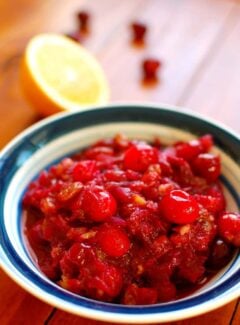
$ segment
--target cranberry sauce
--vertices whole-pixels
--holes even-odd
[[[23,205],[27,218],[25,230],[27,239],[37,258],[38,266],[45,275],[60,286],[77,294],[99,300],[130,305],[141,304],[152,304],[174,300],[192,293],[208,281],[210,277],[227,264],[233,256],[234,246],[240,246],[240,214],[224,210],[226,205],[219,178],[221,168],[220,157],[210,152],[213,142],[212,136],[207,135],[188,142],[179,142],[167,147],[162,145],[159,139],[150,144],[143,141],[129,140],[121,135],[116,135],[113,139],[101,140],[83,151],[69,158],[65,158],[60,162],[41,172],[37,179],[30,184],[23,198]]]

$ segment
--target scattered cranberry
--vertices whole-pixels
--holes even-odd
[[[199,175],[204,177],[208,182],[212,182],[217,180],[220,175],[220,171],[221,167],[220,160],[219,156],[214,155],[214,154],[207,153],[203,153],[198,155],[192,163],[193,168]]]
[[[161,66],[161,62],[159,60],[151,58],[147,59],[145,59],[142,63],[143,77],[143,81],[154,81],[158,80],[158,71]]]
[[[198,218],[199,214],[199,207],[197,201],[190,195],[186,192],[181,190],[173,190],[168,194],[164,196],[160,204],[161,210],[165,219],[169,221],[178,224],[185,224],[194,222]]]
[[[110,226],[99,230],[98,235],[98,241],[100,246],[104,252],[108,255],[112,257],[120,257],[124,255],[129,251],[131,243],[125,231],[119,228],[112,226]]]
[[[124,167],[127,169],[131,169],[135,171],[145,171],[148,167],[149,165],[154,164],[158,162],[158,152],[156,148],[154,148],[147,144],[143,143],[140,143],[133,145],[125,152],[124,159]]]
[[[219,232],[222,238],[235,246],[240,247],[240,214],[236,213],[228,213],[226,212],[221,215],[218,220]]]
[[[88,32],[89,28],[89,22],[90,18],[89,13],[88,13],[85,11],[81,11],[77,13],[77,15],[79,26],[79,30],[82,32]]]
[[[82,196],[82,208],[85,213],[93,220],[99,222],[107,219],[114,215],[116,212],[117,207],[116,202],[114,198],[108,191],[102,189],[102,188],[95,186],[97,187],[89,188],[84,190]]]
[[[144,43],[147,30],[147,26],[144,24],[140,22],[135,22],[131,24],[132,34],[132,42],[137,45],[143,45]]]

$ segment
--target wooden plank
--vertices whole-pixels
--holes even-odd
[[[238,301],[234,301],[221,308],[215,310],[210,313],[196,317],[180,321],[175,322],[165,323],[162,325],[201,325],[205,323],[212,322],[212,324],[223,325],[229,324],[230,321],[237,302]],[[77,316],[71,315],[63,311],[58,310],[48,324],[51,325],[62,325],[60,324],[69,325],[99,325],[108,324],[101,322],[97,321],[83,318]],[[237,323],[233,325],[239,325]]]
[[[239,325],[240,323],[240,299],[238,299],[238,302],[236,306],[236,309],[233,315],[231,325]]]
[[[193,89],[191,89],[186,97],[180,104],[184,105],[224,123],[239,132],[240,130],[240,94],[239,90],[240,78],[240,59],[239,61],[240,46],[238,41],[240,32],[240,4],[238,3],[235,8],[230,25],[231,28],[224,34],[225,38],[221,37],[216,45],[217,48],[213,56],[202,68],[199,72],[194,85]]]
[[[24,290],[17,285],[0,269],[0,319],[1,325],[17,324],[32,325],[30,324],[38,325],[43,324],[44,320],[48,317],[52,309],[52,307],[42,302],[38,299],[29,294]]]
[[[200,1],[196,0],[171,1],[157,0],[152,0],[150,5],[148,1],[146,6],[135,13],[134,17],[145,20],[149,27],[149,38],[147,47],[142,50],[137,50],[129,45],[129,33],[128,26],[123,26],[116,36],[119,35],[106,46],[99,57],[107,74],[111,87],[113,101],[134,101],[132,100],[144,101],[167,102],[171,104],[175,104],[204,58],[208,56],[208,49],[222,30],[235,5],[233,1],[219,0],[204,0]],[[154,56],[163,60],[163,66],[161,76],[161,81],[157,87],[144,89],[140,81],[140,67],[142,60],[147,56]]]
[[[211,312],[200,316],[185,320],[172,323],[172,325],[198,325],[207,324],[211,322],[211,324],[224,325],[225,325],[229,324],[237,302],[236,300],[226,305]]]
[[[130,3],[126,1],[120,2],[116,0],[110,3],[108,0],[102,0],[99,7],[99,2],[93,1],[84,5],[84,1],[80,1],[74,0],[70,2],[66,0],[60,3],[53,0],[43,7],[42,2],[38,2],[38,7],[34,7],[36,13],[29,14],[29,8],[25,6],[26,17],[20,14],[17,23],[21,28],[21,33],[19,38],[18,29],[12,20],[6,20],[5,24],[8,28],[8,33],[2,33],[2,41],[0,45],[1,56],[0,61],[0,96],[1,100],[0,105],[0,121],[6,121],[2,126],[2,130],[0,140],[0,148],[4,146],[12,138],[28,126],[37,121],[38,117],[23,96],[19,84],[19,79],[18,72],[22,54],[25,46],[29,38],[36,33],[47,31],[51,31],[65,33],[72,31],[76,26],[76,12],[81,8],[88,10],[91,15],[92,23],[92,31],[85,43],[86,47],[92,51],[98,52],[116,27],[122,24],[125,25],[129,15],[144,1],[142,0]],[[10,12],[13,8],[12,4],[6,5],[5,16],[11,16]],[[6,30],[3,25],[0,29],[0,33]],[[24,6],[24,0],[21,0],[20,3]],[[111,12],[111,16],[105,14]],[[0,13],[0,19],[4,15]],[[106,19],[107,28],[104,24]]]
[[[221,119],[228,118],[228,123],[236,128],[239,123],[238,102],[238,89],[239,79],[237,75],[239,66],[237,49],[238,43],[239,28],[235,27],[234,32],[230,33],[234,26],[238,12],[234,1],[228,0],[167,0],[142,0],[130,1],[126,0],[100,1],[63,0],[35,1],[30,3],[26,0],[20,0],[16,2],[0,2],[0,15],[1,56],[0,63],[0,120],[1,126],[0,147],[27,126],[38,119],[21,96],[19,87],[17,70],[20,56],[28,38],[35,33],[49,31],[67,32],[75,27],[74,15],[79,8],[86,8],[93,16],[92,32],[86,40],[84,44],[100,58],[111,83],[113,100],[136,100],[167,101],[173,104],[182,98],[182,103],[201,111],[214,116],[218,114],[219,101],[215,99],[211,105],[208,100],[215,88],[212,84],[219,86],[220,93],[224,93],[225,89],[224,85],[232,83],[231,74],[235,83],[226,101],[228,110],[222,110]],[[28,294],[12,282],[0,270],[0,314],[1,324],[29,324],[42,324],[52,309]],[[143,57],[150,54],[163,58],[164,64],[162,75],[162,81],[156,88],[145,89],[140,85],[139,65]],[[147,46],[142,50],[137,50],[129,45],[129,24],[134,18],[145,20],[149,26],[149,36]],[[58,310],[48,322],[52,324],[77,324],[96,325],[102,323],[84,319],[63,312]],[[193,324],[212,321],[219,323],[218,315],[227,322],[234,308],[234,302],[218,310],[195,319]],[[218,45],[217,52],[210,51],[217,38],[221,41]],[[237,325],[239,318],[239,307],[232,321]],[[197,81],[193,88],[188,88],[195,75]],[[194,90],[195,85],[197,86],[192,96],[181,97],[186,93]],[[229,25],[227,29],[227,38],[222,41],[226,24]],[[225,62],[231,62],[229,72]],[[188,325],[191,319],[180,323]],[[229,110],[231,115],[226,116]]]
[[[76,316],[70,314],[62,311],[58,310],[50,320],[49,319],[48,325],[91,325],[103,325],[106,323],[102,322],[93,320]]]

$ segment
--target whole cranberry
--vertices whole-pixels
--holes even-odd
[[[160,203],[160,209],[165,219],[170,222],[178,224],[185,224],[194,222],[198,218],[199,214],[199,207],[197,202],[194,197],[190,195],[186,192],[182,190],[172,190],[171,192],[165,195]]]
[[[176,143],[175,147],[177,156],[189,161],[193,160],[195,158],[201,153],[207,152],[212,146],[213,144],[213,140],[211,135],[207,134],[197,139],[194,139],[187,142],[182,142]]]
[[[131,24],[132,34],[132,42],[140,44],[139,43],[143,44],[144,43],[144,39],[147,31],[147,26],[144,24],[140,22],[134,22]]]
[[[177,156],[184,159],[188,161],[190,161],[196,157],[197,157],[197,155],[201,153],[203,149],[201,142],[197,139],[196,140],[192,140],[187,142],[179,143],[176,144],[176,152]]]
[[[143,79],[145,81],[157,80],[158,78],[157,74],[160,67],[161,67],[162,63],[157,59],[151,58],[147,58],[149,59],[145,59],[142,63]]]
[[[133,144],[125,153],[124,156],[124,168],[127,169],[131,169],[135,171],[144,172],[149,166],[158,162],[158,150],[155,148],[147,144],[143,143]]]
[[[234,213],[226,212],[221,215],[218,220],[218,228],[220,236],[229,243],[232,244],[237,247],[240,247],[240,214],[238,213]]]
[[[201,153],[193,160],[192,165],[195,172],[206,179],[209,182],[213,182],[217,180],[220,175],[221,169],[220,159],[218,155],[207,153]]]
[[[87,215],[93,220],[98,222],[103,221],[111,217],[116,213],[117,205],[115,200],[113,196],[107,191],[101,188],[102,187],[91,187],[84,190],[83,189],[82,198],[82,205],[81,203],[82,208]]]
[[[129,251],[131,244],[129,239],[125,231],[124,230],[117,227],[111,226],[100,229],[97,235],[99,245],[106,254],[112,257],[120,257],[124,255]]]
[[[84,11],[81,11],[77,13],[77,16],[79,24],[79,30],[83,32],[87,32],[89,28],[89,23],[90,17],[88,12]]]
[[[210,253],[207,263],[210,267],[214,269],[218,269],[225,266],[231,258],[232,254],[232,247],[221,239],[219,238],[213,242]]]

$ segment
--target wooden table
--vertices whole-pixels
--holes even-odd
[[[115,0],[88,1],[80,0],[18,0],[18,1],[0,1],[0,148],[21,131],[39,119],[22,96],[18,82],[18,67],[22,53],[28,39],[35,34],[41,32],[53,32],[68,33],[76,28],[75,14],[80,9],[86,9],[91,15],[91,30],[82,43],[97,56],[105,71],[111,87],[112,101],[150,101],[158,103],[163,102],[187,107],[195,111],[224,123],[236,131],[240,132],[240,1],[232,0]],[[91,325],[102,323],[77,317],[56,309],[40,301],[24,291],[0,270],[0,325],[35,324],[84,324]],[[240,305],[236,300],[223,307],[202,316],[175,323],[180,324],[240,324]],[[158,57],[163,63],[159,83],[152,88],[145,88],[141,83],[140,65],[143,58],[149,56]],[[130,42],[129,24],[135,19],[145,21],[149,28],[146,47],[140,49],[133,47]]]

